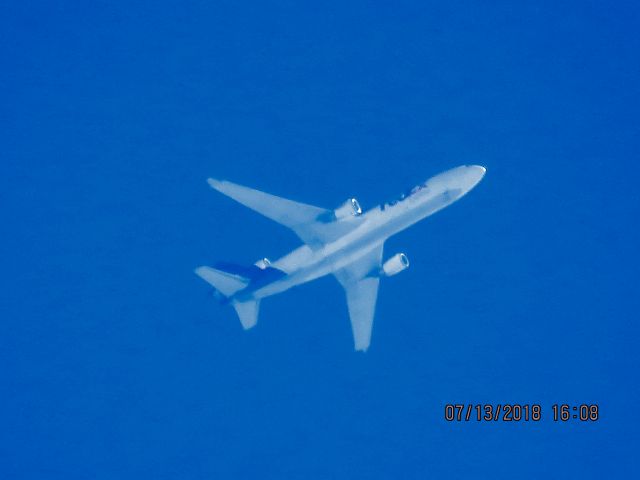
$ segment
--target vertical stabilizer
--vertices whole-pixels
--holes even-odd
[[[232,304],[236,311],[239,317],[240,321],[242,325],[245,330],[249,329],[253,327],[257,324],[258,315],[259,311],[260,300],[253,299],[244,302],[234,301],[233,300]]]

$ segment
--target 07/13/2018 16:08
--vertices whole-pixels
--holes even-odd
[[[527,422],[531,421],[536,422],[540,421],[544,418],[550,418],[555,422],[566,422],[572,420],[584,422],[593,422],[599,420],[599,406],[595,404],[582,404],[578,405],[562,404],[552,404],[551,409],[552,416],[544,416],[541,404],[446,404],[444,410],[444,417],[447,422],[462,421],[488,421],[517,422],[522,421]]]

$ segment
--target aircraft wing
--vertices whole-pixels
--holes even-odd
[[[379,277],[376,273],[381,266],[383,248],[383,244],[381,244],[351,264],[333,273],[345,290],[351,323],[355,349],[361,351],[366,351],[370,344],[376,302],[379,283]],[[375,275],[370,275],[373,271]]]
[[[208,183],[214,189],[253,210],[293,230],[301,240],[313,248],[317,248],[338,238],[347,233],[359,224],[358,219],[354,217],[346,221],[336,221],[332,219],[334,211],[310,205],[289,200],[226,181],[209,178]]]

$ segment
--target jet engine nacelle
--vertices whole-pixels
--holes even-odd
[[[259,269],[264,270],[269,267],[271,263],[269,259],[265,257],[257,261],[254,265],[259,268]]]
[[[350,198],[344,202],[341,206],[334,210],[334,213],[337,220],[341,220],[350,216],[358,216],[362,214],[362,210],[358,201],[354,198]]]
[[[385,276],[389,277],[397,274],[409,267],[409,261],[407,256],[403,253],[398,253],[392,257],[385,262],[382,267],[382,272]]]

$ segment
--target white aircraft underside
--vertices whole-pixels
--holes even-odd
[[[345,290],[356,350],[365,351],[369,348],[380,277],[395,275],[409,266],[407,258],[404,254],[396,254],[383,264],[382,259],[384,242],[390,237],[458,200],[475,186],[485,174],[485,167],[473,165],[457,167],[435,176],[394,201],[378,206],[363,214],[357,201],[351,198],[336,210],[329,210],[281,198],[229,182],[209,179],[210,186],[225,195],[275,221],[292,229],[305,244],[273,263],[264,258],[251,267],[245,267],[222,263],[209,267],[204,266],[196,268],[195,273],[212,285],[236,310],[244,329],[256,326],[261,299],[332,273]]]

